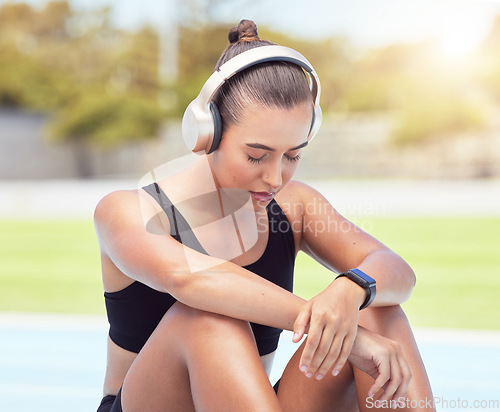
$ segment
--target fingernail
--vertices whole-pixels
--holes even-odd
[[[300,369],[302,372],[306,372],[307,371],[307,367],[306,365],[302,365],[301,367],[300,365]]]
[[[310,372],[308,372],[307,374],[306,372],[306,377],[309,378],[310,378],[314,375]]]
[[[316,374],[316,380],[318,380],[318,381],[322,379],[323,379],[323,375],[322,374],[318,374],[317,376]]]
[[[296,340],[294,339],[298,339],[299,335],[296,331],[293,335],[293,339]]]
[[[368,393],[368,398],[373,398],[375,394],[373,392],[369,392],[371,393]]]
[[[333,376],[337,376],[339,373],[339,371],[337,370],[335,370],[332,372]]]

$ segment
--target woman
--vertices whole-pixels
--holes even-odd
[[[399,304],[408,299],[415,281],[413,271],[398,255],[342,217],[317,191],[292,179],[302,153],[320,124],[319,85],[307,63],[287,58],[271,58],[235,71],[215,87],[205,103],[216,120],[211,141],[198,145],[202,133],[195,107],[188,108],[182,131],[194,152],[202,147],[206,152],[185,170],[138,190],[114,192],[102,199],[95,211],[95,222],[101,250],[104,289],[110,327],[107,368],[100,411],[296,411],[364,410],[373,408],[367,397],[378,398],[380,407],[397,406],[396,401],[430,399],[432,395],[411,331]],[[300,249],[341,275],[308,303],[291,293],[294,258]],[[228,34],[230,42],[215,68],[222,73],[244,52],[274,44],[259,39],[254,22],[244,20]],[[295,343],[307,337],[288,364],[278,385],[272,388],[267,377],[281,329],[293,330]],[[312,74],[312,92],[304,68]],[[356,272],[365,283],[356,281]],[[377,284],[369,284],[371,276]]]

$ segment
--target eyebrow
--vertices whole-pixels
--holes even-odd
[[[252,148],[265,150],[273,152],[275,151],[275,149],[259,143],[246,143],[247,146]],[[309,142],[307,141],[295,147],[289,149],[286,151],[292,151],[297,150],[303,148],[307,146]]]

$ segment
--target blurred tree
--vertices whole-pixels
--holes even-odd
[[[50,91],[54,78],[53,73],[41,67],[39,63],[38,50],[39,40],[35,33],[40,22],[37,22],[37,13],[30,6],[23,4],[6,4],[0,10],[0,105],[19,106],[37,109],[54,107],[57,100]]]
[[[175,114],[179,117],[183,114],[185,108],[196,96],[204,83],[211,73],[221,53],[227,45],[227,34],[228,30],[226,26],[212,25],[203,25],[192,26],[179,26],[179,33],[178,56],[178,75],[175,84],[172,86],[177,97],[177,105]]]
[[[393,131],[392,140],[395,144],[401,145],[418,143],[431,138],[444,138],[454,134],[472,130],[480,130],[485,126],[486,122],[484,107],[476,102],[465,99],[459,90],[447,89],[421,89],[414,93],[414,98],[409,99],[396,118],[396,125]]]
[[[110,148],[123,142],[157,135],[163,120],[170,115],[179,119],[187,105],[197,94],[226,46],[229,28],[239,22],[220,23],[216,14],[223,7],[238,7],[229,0],[187,0],[176,3],[179,14],[175,20],[176,34],[172,39],[177,44],[176,77],[162,84],[160,69],[160,39],[157,29],[145,27],[135,31],[119,30],[111,24],[109,7],[74,11],[66,1],[50,1],[41,10],[22,3],[8,3],[0,6],[0,106],[14,106],[53,113],[49,136],[55,141],[77,141],[84,147],[89,144]],[[400,142],[415,142],[436,134],[446,134],[458,129],[481,127],[484,123],[483,109],[463,89],[464,77],[440,63],[433,42],[389,46],[356,56],[347,39],[334,37],[320,40],[300,39],[259,26],[259,37],[300,50],[315,67],[322,81],[322,106],[326,115],[329,111],[395,111],[398,115],[394,140]],[[489,59],[481,78],[490,91],[500,99],[500,58],[496,52],[500,45],[500,17],[496,22],[483,48],[483,54]],[[161,41],[170,41],[165,35]],[[90,173],[82,168],[82,174]]]
[[[472,68],[465,65],[458,68],[444,58],[436,41],[432,40],[414,44],[397,44],[375,50],[355,62],[347,87],[346,100],[351,111],[390,111],[394,113],[396,122],[391,141],[397,144],[414,144],[433,137],[441,138],[465,131],[482,129],[487,124],[485,103],[478,98],[479,85],[474,80]]]
[[[420,44],[394,44],[367,52],[354,62],[348,81],[346,97],[348,108],[352,111],[381,111],[399,109],[407,100],[408,90],[415,82],[428,84],[433,82],[437,74],[437,68],[433,63],[434,45],[428,42]]]
[[[301,39],[263,27],[259,32],[261,38],[269,39],[281,45],[293,48],[302,53],[314,67],[321,81],[322,94],[321,95],[321,105],[324,112],[327,113],[336,110],[345,110],[345,98],[346,90],[345,86],[350,75],[353,62],[353,58],[350,51],[352,47],[347,39],[340,37],[331,37],[319,40]]]
[[[181,116],[185,108],[198,93],[203,84],[212,72],[214,67],[222,52],[228,44],[227,36],[230,28],[227,24],[200,24],[195,26],[180,26],[179,31],[179,72],[176,84],[173,87],[178,98],[177,115]],[[314,66],[321,78],[322,92],[322,107],[325,112],[343,107],[343,96],[345,92],[345,84],[350,72],[351,61],[348,51],[348,43],[344,39],[330,38],[318,41],[298,39],[282,33],[274,31],[265,26],[259,26],[258,30],[260,39],[270,39],[276,43],[293,48],[303,53]]]
[[[107,148],[124,142],[157,136],[164,119],[165,113],[158,104],[159,83],[158,78],[159,42],[157,33],[147,26],[135,32],[119,30],[110,25],[109,8],[94,9],[80,12],[74,11],[66,0],[49,2],[40,11],[21,3],[5,4],[0,9],[0,104],[53,113],[48,129],[50,139],[58,141],[76,141],[82,149],[77,152],[83,157],[78,162],[81,166],[80,173],[82,177],[92,174],[86,163],[88,145]]]
[[[184,0],[180,1],[177,1],[179,19],[180,25],[192,27],[204,25],[222,24],[220,17],[220,13],[225,9],[229,9],[234,12],[229,14],[234,14],[243,7],[247,5],[257,6],[264,1],[262,0],[240,0],[236,2],[233,0]],[[239,22],[232,21],[227,23],[233,26]]]

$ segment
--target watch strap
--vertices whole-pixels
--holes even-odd
[[[369,306],[373,301],[376,295],[376,281],[368,275],[359,269],[355,268],[338,275],[336,279],[340,277],[346,277],[361,287],[365,290],[367,295],[359,310],[361,310]]]

